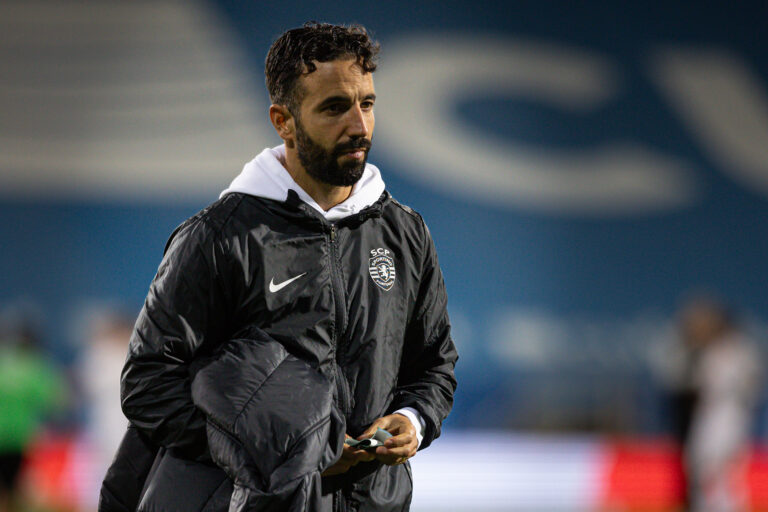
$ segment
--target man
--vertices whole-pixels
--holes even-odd
[[[273,43],[266,60],[266,80],[272,102],[268,116],[285,145],[263,151],[243,169],[218,201],[182,224],[173,234],[136,326],[122,378],[122,406],[134,429],[166,451],[160,466],[177,461],[173,472],[189,471],[193,461],[210,465],[205,417],[190,398],[190,383],[202,362],[244,326],[255,325],[291,353],[318,368],[333,383],[335,401],[346,422],[347,436],[362,439],[382,428],[394,436],[372,453],[345,447],[340,458],[322,474],[323,510],[404,510],[410,502],[411,482],[407,461],[439,435],[441,423],[451,408],[456,383],[453,370],[457,358],[446,310],[446,295],[432,240],[419,214],[396,202],[385,190],[378,168],[366,163],[374,126],[375,93],[372,79],[378,47],[363,28],[311,23],[285,33]],[[215,478],[211,468],[204,477],[177,477],[175,482],[199,482],[176,489],[179,494],[197,491]],[[145,504],[161,484],[153,481],[145,487],[141,510],[168,510],[169,504]],[[212,494],[229,492],[223,483]]]

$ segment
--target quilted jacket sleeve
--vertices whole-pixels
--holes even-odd
[[[405,343],[394,401],[390,408],[394,411],[403,407],[412,407],[418,410],[425,422],[425,435],[419,449],[425,448],[440,434],[441,424],[452,408],[454,392],[457,384],[454,373],[454,369],[458,356],[450,332],[450,324],[447,312],[447,295],[434,244],[427,228],[423,225],[425,242],[420,285],[413,316],[407,328]]]
[[[185,458],[203,460],[209,459],[204,415],[193,405],[190,388],[192,375],[190,363],[200,351],[223,339],[228,308],[225,294],[217,277],[217,267],[223,260],[215,231],[199,219],[192,219],[179,227],[170,240],[135,326],[121,380],[122,409],[131,422],[154,442]]]

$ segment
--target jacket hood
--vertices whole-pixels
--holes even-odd
[[[242,171],[220,195],[220,198],[230,193],[242,193],[283,202],[287,200],[289,191],[293,190],[301,200],[311,206],[331,222],[357,213],[376,202],[385,190],[385,185],[378,168],[371,164],[366,164],[362,177],[354,186],[348,199],[326,211],[295,182],[283,164],[285,160],[285,146],[281,145],[273,148],[267,148],[244,166]]]

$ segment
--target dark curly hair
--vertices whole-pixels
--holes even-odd
[[[293,115],[298,115],[298,107],[301,101],[301,91],[298,85],[298,79],[303,74],[317,70],[314,61],[325,62],[347,57],[356,58],[365,72],[372,72],[376,70],[376,60],[380,45],[370,37],[365,27],[358,25],[336,25],[311,21],[306,23],[302,27],[289,30],[282,34],[272,45],[267,55],[265,66],[266,84],[272,103],[286,105]]]

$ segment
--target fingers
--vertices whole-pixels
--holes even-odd
[[[413,430],[412,425],[406,417],[399,414],[394,414],[379,418],[372,423],[357,439],[360,440],[372,437],[376,432],[378,428],[385,430],[391,434],[396,435],[405,432]]]
[[[350,467],[360,462],[367,462],[375,459],[375,455],[365,450],[355,448],[345,444],[343,448],[342,456],[342,460],[348,461],[352,464]]]
[[[358,461],[363,462],[367,462],[371,461],[375,459],[375,455],[366,450],[355,450],[350,447],[354,452],[354,455]],[[372,436],[374,434],[366,435],[367,431],[360,436],[358,436],[357,440],[361,440]],[[372,425],[374,433],[376,428]],[[350,435],[346,437],[351,438]],[[369,431],[371,428],[369,426]]]
[[[340,460],[349,460],[353,459],[352,455],[351,455],[354,450],[354,449],[345,443],[342,448],[342,452]]]
[[[387,424],[386,430],[394,435],[410,432],[415,435],[415,430],[410,420],[406,416],[396,413],[385,417],[382,420],[386,420]]]
[[[416,454],[418,446],[414,430],[408,419],[399,415],[391,415],[375,420],[367,430],[359,436],[358,440],[372,437],[379,427],[395,435],[385,441],[384,445],[377,448],[375,452],[357,449],[348,445],[344,444],[340,458],[330,467],[323,472],[321,476],[330,476],[344,473],[360,462],[366,462],[377,459],[385,464],[394,465],[403,463]],[[351,438],[347,434],[345,438]]]
[[[358,435],[357,440],[361,440],[372,437],[376,432],[379,427],[387,431],[388,423],[385,417],[375,420],[359,437]]]
[[[415,455],[418,448],[418,443],[415,430],[410,420],[406,417],[400,414],[393,414],[376,419],[363,434],[357,438],[359,440],[369,438],[375,433],[378,428],[386,430],[394,436],[385,441],[384,446],[377,447],[374,457],[385,464],[392,465],[403,463]]]
[[[365,450],[359,449],[355,449],[350,447],[350,457],[355,460],[355,464],[358,462],[367,462],[375,459],[375,455]]]
[[[412,456],[410,450],[400,450],[396,451],[392,450],[385,451],[384,447],[378,447],[376,454],[376,459],[383,463],[390,466],[395,465],[402,464],[409,460]]]
[[[418,444],[415,436],[410,433],[406,433],[391,438],[386,441],[385,445],[376,449],[376,458],[385,464],[392,465],[404,463],[408,459],[414,456],[417,452]]]
[[[417,450],[417,443],[415,439],[408,435],[403,435],[388,440],[383,447],[378,447],[376,451],[377,454],[391,454],[401,456],[411,457],[415,455]]]
[[[374,456],[363,450],[357,450],[345,444],[342,449],[342,453],[339,459],[330,467],[323,472],[321,476],[331,476],[347,472],[350,468],[363,461],[373,460]]]
[[[370,451],[366,450],[359,450],[359,452],[361,452],[358,456],[359,461],[364,462],[368,462],[376,459],[375,454]]]
[[[412,445],[417,443],[415,434],[414,436],[411,432],[408,432],[391,437],[384,442],[384,447],[389,449],[390,448],[397,448]]]
[[[351,467],[357,464],[357,460],[353,455],[353,450],[345,445],[343,448],[340,458],[331,466],[322,473],[322,476],[331,476],[347,472]]]

